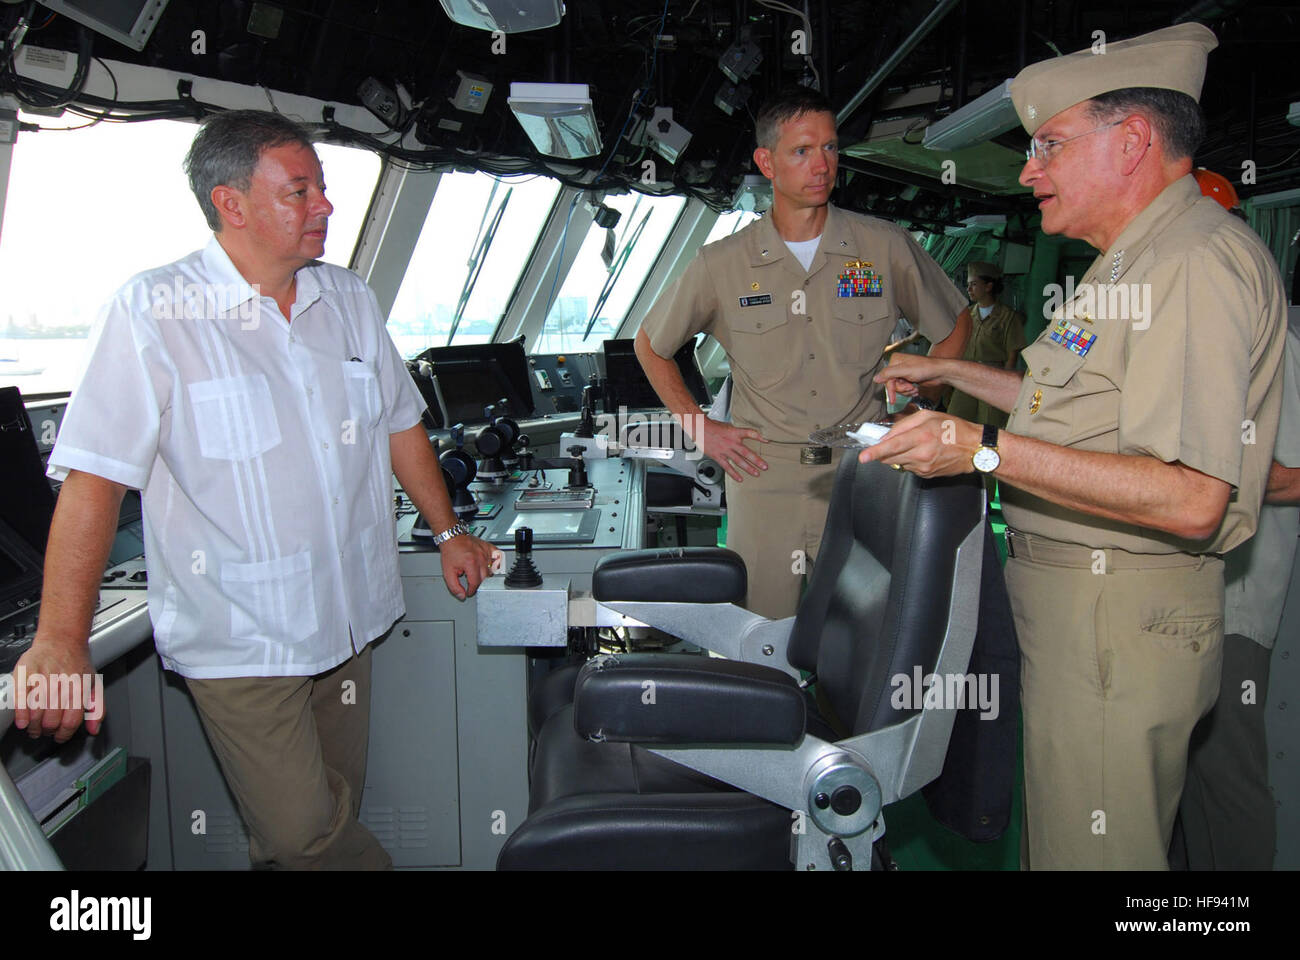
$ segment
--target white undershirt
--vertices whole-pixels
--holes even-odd
[[[989,306],[979,306],[979,310],[981,319],[987,319],[994,307],[994,304]]]
[[[819,236],[807,241],[784,241],[789,250],[795,255],[806,271],[810,269],[815,254],[821,238],[820,234]]]

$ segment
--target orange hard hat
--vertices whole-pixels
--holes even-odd
[[[1204,168],[1196,168],[1193,173],[1203,195],[1213,198],[1229,211],[1238,206],[1240,201],[1232,184],[1228,179],[1219,174]]]

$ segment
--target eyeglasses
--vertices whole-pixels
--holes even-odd
[[[1030,139],[1030,147],[1026,151],[1027,160],[1038,159],[1045,165],[1049,162],[1054,154],[1065,144],[1070,142],[1122,123],[1124,118],[1092,129],[1083,133],[1068,138],[1043,141],[1035,137]]]

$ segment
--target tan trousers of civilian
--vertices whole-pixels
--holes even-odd
[[[1191,731],[1217,700],[1223,647],[1223,565],[1221,559],[1185,555],[1151,556],[1065,545],[1017,534],[1005,571],[1021,647],[1025,777],[1025,828],[1022,838],[1022,866],[1034,869],[1168,869],[1167,853],[1185,777]]]
[[[793,616],[799,603],[804,574],[811,573],[825,523],[833,480],[842,450],[836,449],[830,465],[806,465],[799,462],[800,445],[752,444],[770,467],[757,478],[744,472],[745,481],[738,483],[727,476],[727,547],[738,553],[745,562],[748,574],[748,594],[745,608],[773,620]]]
[[[283,869],[389,869],[392,859],[358,819],[365,775],[370,709],[370,646],[338,667],[313,677],[260,677],[197,680],[186,678],[209,739],[250,834],[250,861]]]

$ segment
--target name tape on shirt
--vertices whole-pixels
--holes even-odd
[[[759,295],[747,296],[738,298],[741,307],[748,307],[760,305],[769,305],[773,302],[771,294],[761,294]]]

